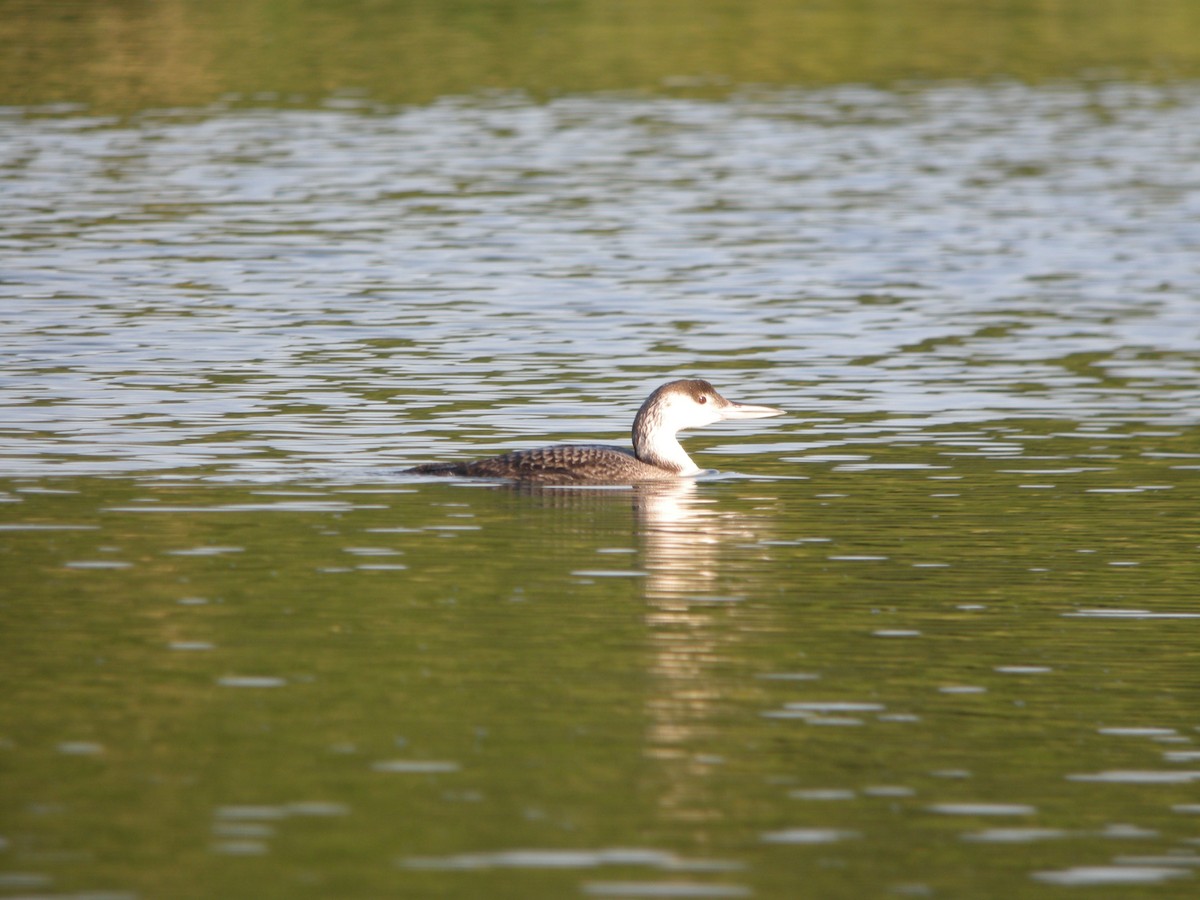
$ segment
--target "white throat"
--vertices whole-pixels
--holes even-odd
[[[702,471],[693,461],[680,444],[676,436],[680,424],[667,421],[663,406],[647,401],[640,410],[633,424],[632,437],[635,454],[638,459],[649,464],[683,476],[695,475]]]
[[[652,433],[640,442],[635,441],[635,452],[639,460],[684,476],[695,475],[702,471],[692,460],[681,445],[675,435],[664,430]]]

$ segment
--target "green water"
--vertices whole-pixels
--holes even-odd
[[[243,2],[40,2],[3,0],[0,11],[0,85],[7,104],[87,103],[94,110],[132,112],[147,108],[205,106],[221,100],[276,106],[320,104],[334,92],[362,92],[379,102],[428,102],[442,96],[496,89],[546,94],[598,91],[642,91],[718,95],[747,84],[785,86],[942,79],[1183,78],[1200,75],[1200,7],[1188,0],[1132,0],[1040,2],[1036,0],[861,0],[845,3],[768,0],[521,2],[517,0],[398,0],[394,2]]]
[[[918,885],[954,897],[1055,896],[1062,888],[1032,883],[1029,873],[1186,850],[1196,833],[1195,760],[1185,754],[1197,730],[1195,581],[1197,477],[1195,436],[1121,434],[1122,441],[1040,436],[1037,463],[936,452],[874,456],[884,468],[867,473],[811,464],[803,481],[711,481],[676,491],[545,491],[432,483],[238,486],[54,479],[5,496],[4,566],[6,851],[65,890],[121,889],[143,897],[562,896],[633,882],[716,886],[768,896],[863,897]],[[679,857],[675,865],[500,863],[481,855],[514,850],[597,851],[633,847]],[[1098,783],[1087,778],[1124,769],[1179,777],[1161,784]],[[952,803],[1019,805],[1014,813],[937,812]],[[795,829],[819,829],[813,845],[774,842]],[[1041,828],[1009,843],[996,828]],[[920,458],[945,468],[889,469]],[[1079,462],[1105,452],[1102,468]],[[1035,467],[1062,474],[1008,473]]]

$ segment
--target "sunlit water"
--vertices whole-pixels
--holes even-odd
[[[0,727],[0,890],[58,896],[1053,897],[1150,885],[1155,896],[1192,896],[1200,857],[1200,718],[1195,709],[1200,577],[1200,95],[1194,87],[995,87],[747,93],[722,103],[616,96],[536,103],[508,95],[395,110],[346,97],[319,111],[161,111],[126,121],[9,111],[0,121],[0,428],[3,711]],[[684,443],[713,474],[696,483],[634,490],[538,490],[397,477],[404,465],[570,439],[620,442],[647,391],[684,374],[710,378],[731,398],[786,407],[789,417],[712,427]]]

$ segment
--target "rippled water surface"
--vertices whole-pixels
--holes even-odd
[[[741,92],[724,101],[591,95],[539,104],[509,93],[394,109],[345,95],[316,110],[163,110],[115,120],[69,110],[7,111],[0,121],[0,565],[1,569],[0,891],[19,895],[133,897],[1034,897],[1193,896],[1200,851],[1197,667],[1200,663],[1200,90],[1182,85],[945,86]],[[678,376],[708,377],[731,398],[788,408],[785,418],[713,426],[684,440],[709,476],[674,487],[532,490],[397,476],[403,466],[561,440],[621,442],[645,393]]]

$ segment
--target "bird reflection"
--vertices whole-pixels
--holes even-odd
[[[722,507],[719,500],[693,482],[658,486],[640,492],[635,503],[641,551],[644,559],[647,634],[651,649],[649,668],[652,686],[647,698],[648,723],[646,754],[669,764],[661,774],[659,804],[662,815],[675,821],[702,822],[716,819],[723,813],[704,786],[719,759],[703,749],[717,732],[713,718],[725,687],[713,672],[742,636],[734,622],[740,613],[736,590],[721,567],[731,545],[753,542],[755,530],[742,514]]]
[[[587,525],[577,514],[584,510],[629,503],[633,510],[632,530],[642,573],[648,646],[645,755],[665,765],[652,776],[662,816],[674,822],[703,823],[723,816],[722,808],[708,789],[708,779],[720,761],[710,746],[719,731],[714,719],[728,685],[716,673],[722,662],[739,657],[733,650],[744,634],[737,621],[746,615],[740,604],[737,571],[746,565],[748,552],[757,556],[772,518],[748,516],[727,506],[728,493],[713,489],[714,483],[689,479],[672,482],[640,484],[622,488],[558,488],[517,484],[506,489],[538,498],[539,503],[569,512],[576,529]]]

